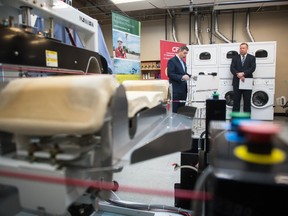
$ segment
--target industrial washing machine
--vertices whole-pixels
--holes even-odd
[[[264,78],[275,79],[276,72],[275,67],[275,65],[261,64],[256,64],[256,68],[254,72],[253,73],[253,78],[255,79],[260,78]]]
[[[217,55],[218,46],[216,45],[195,45],[193,46],[192,55],[192,68],[197,67],[201,67],[211,66],[216,68],[218,66]]]
[[[232,112],[233,104],[233,91],[232,80],[231,78],[227,78],[225,79],[220,79],[219,84],[219,89],[218,91],[219,95],[219,99],[225,99],[226,101],[226,119],[230,119],[230,113]]]
[[[252,90],[251,101],[251,119],[262,120],[273,120],[274,118],[274,103],[275,83],[275,79],[268,79],[262,78],[264,79],[254,79],[254,85]]]
[[[271,64],[275,65],[276,63],[276,41],[272,41],[270,42],[256,42],[249,44],[249,53],[255,56],[256,58],[256,64]]]
[[[231,61],[234,56],[239,54],[239,51],[240,43],[233,43],[229,44],[223,44],[219,45],[219,58],[220,58],[218,62],[219,62],[219,67],[230,67]]]

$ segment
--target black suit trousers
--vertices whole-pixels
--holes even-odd
[[[178,112],[178,108],[185,106],[185,102],[178,102],[179,100],[186,101],[187,96],[187,92],[183,92],[185,93],[173,93],[173,101],[172,110],[175,114],[176,113]]]
[[[237,87],[233,86],[233,91],[234,95],[233,100],[233,110],[231,111],[239,112],[240,110],[240,108],[241,98],[243,94],[243,100],[244,104],[243,109],[244,112],[251,112],[251,98],[252,90],[242,90]]]

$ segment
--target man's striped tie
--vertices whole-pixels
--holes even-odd
[[[245,55],[242,55],[241,61],[242,63],[242,67],[244,65],[245,59]]]

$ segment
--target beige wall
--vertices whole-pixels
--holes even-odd
[[[288,53],[288,24],[288,11],[279,11],[277,12],[255,12],[250,14],[250,30],[256,42],[265,41],[277,41],[276,80],[275,99],[280,96],[284,95],[288,100],[288,59],[287,61]],[[160,60],[160,40],[165,40],[165,20],[158,21],[142,22],[141,43],[141,60]],[[250,41],[246,29],[246,13],[234,13],[234,42]],[[189,44],[189,15],[182,15],[181,17],[177,17],[175,26],[176,34],[176,39],[180,42]],[[232,39],[232,13],[220,13],[218,16],[218,29],[227,39]],[[198,28],[200,32],[199,34],[202,44],[209,44],[210,42],[209,37],[211,33],[206,31],[211,29],[211,19],[210,14],[207,15],[199,16],[199,21]],[[112,57],[112,34],[111,25],[107,25],[105,26],[101,26],[107,45]],[[167,35],[167,40],[173,41],[171,23],[171,19],[168,20]],[[194,32],[194,17],[192,17],[191,37],[191,43],[196,44]],[[212,39],[212,43],[226,43],[213,36]],[[285,111],[280,107],[275,107],[275,113],[281,113]]]

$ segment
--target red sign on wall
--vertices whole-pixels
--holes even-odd
[[[179,47],[181,46],[185,46],[187,44],[177,42],[162,40],[160,40],[160,52],[161,70],[161,79],[168,79],[167,72],[167,64],[169,59],[173,57],[174,57],[177,52]]]

